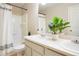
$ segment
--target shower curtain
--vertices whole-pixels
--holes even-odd
[[[0,54],[1,56],[3,52],[2,49],[3,51],[2,45],[3,33],[3,26],[4,18],[3,20],[4,12],[4,11],[1,7],[0,9]],[[1,3],[0,6],[3,6]]]
[[[13,46],[13,27],[12,20],[13,22],[12,13],[12,6],[6,5],[8,4],[3,4],[5,9],[4,10],[4,17],[2,18],[4,18],[3,31],[3,37],[2,41],[3,39],[2,44],[4,48],[3,47],[4,53],[5,54],[14,48],[12,48]]]
[[[13,43],[15,47],[16,46],[20,44],[21,44],[22,40],[22,35],[21,24],[22,16],[14,15],[13,16],[13,22],[14,20],[13,25],[13,41],[14,39]]]
[[[12,6],[5,4],[0,4],[0,52],[1,54],[0,55],[5,55],[14,49],[13,48],[13,47],[21,43],[22,41],[22,36],[21,25],[22,15],[18,15],[14,14],[13,15]],[[16,11],[16,10],[15,9],[15,11]]]

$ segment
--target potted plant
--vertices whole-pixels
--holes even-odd
[[[48,26],[50,30],[51,31],[52,31],[54,35],[59,33],[63,33],[61,32],[68,27],[71,27],[69,26],[70,22],[64,20],[63,18],[59,17],[53,17],[49,22]]]

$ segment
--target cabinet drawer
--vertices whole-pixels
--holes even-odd
[[[25,44],[38,52],[43,55],[44,55],[44,47],[41,46],[30,41],[26,40]]]
[[[45,48],[45,55],[48,56],[62,56],[62,55],[52,50]]]

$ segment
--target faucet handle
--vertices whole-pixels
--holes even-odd
[[[75,39],[77,40],[73,40],[74,43],[79,44],[79,40]]]

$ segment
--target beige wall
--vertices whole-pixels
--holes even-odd
[[[66,6],[57,6],[46,10],[46,15],[48,20],[55,16],[59,16],[64,18],[65,19],[69,18],[68,17],[68,7]]]
[[[31,3],[27,5],[27,10],[28,8],[27,12],[28,16],[28,32],[29,30],[32,34],[36,34],[37,32],[37,25],[38,13],[38,4],[34,3]]]
[[[22,30],[23,36],[29,35],[28,34],[28,15],[26,10],[22,10]]]

